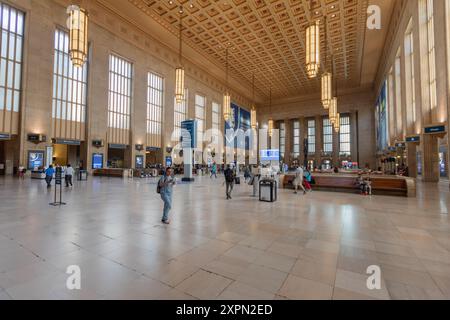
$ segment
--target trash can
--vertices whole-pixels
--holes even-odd
[[[270,179],[264,179],[266,180],[261,180],[259,184],[259,201],[266,202],[273,202],[277,201],[277,184],[275,180]]]

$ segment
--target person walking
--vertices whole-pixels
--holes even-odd
[[[304,184],[306,188],[309,192],[312,192],[312,186],[311,186],[313,182],[313,178],[310,171],[307,168],[306,171],[304,173]]]
[[[230,168],[232,167],[229,164],[224,172],[226,188],[226,194],[227,200],[228,200],[232,199],[231,195],[234,187],[235,179],[236,176],[234,170]]]
[[[23,180],[25,177],[26,170],[25,167],[21,166],[20,165],[18,169],[19,177],[20,178]]]
[[[295,178],[293,182],[293,183],[295,190],[295,194],[297,194],[299,188],[303,189],[304,194],[306,194],[306,190],[303,185],[304,171],[302,167],[300,165],[296,170],[295,174]]]
[[[65,171],[65,179],[66,187],[73,186],[72,181],[73,176],[74,172],[74,170],[70,163],[69,165],[68,163],[66,170]]]
[[[52,164],[45,170],[45,176],[46,174],[45,180],[47,184],[47,188],[50,188],[54,173],[55,173],[55,171]]]
[[[211,173],[210,178],[211,178],[211,180],[214,175],[217,180],[217,164],[214,162],[211,169]]]
[[[249,167],[247,166],[245,166],[244,171],[244,178],[245,182],[248,182],[251,178],[251,172]]]
[[[172,168],[168,167],[163,175],[160,179],[158,183],[157,192],[160,193],[161,199],[163,200],[164,204],[163,214],[161,222],[165,224],[170,224],[169,213],[172,207],[172,199],[173,187],[176,183],[176,179],[172,175]]]

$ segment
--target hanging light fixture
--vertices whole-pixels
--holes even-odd
[[[224,119],[226,122],[230,121],[231,117],[231,97],[228,90],[228,46],[226,49],[226,91],[223,98],[223,113]]]
[[[332,98],[332,74],[329,72],[325,72],[322,76],[322,104],[324,108],[324,109],[328,109]]]
[[[334,127],[336,133],[339,133],[340,129],[340,113],[337,113],[336,116],[335,120]]]
[[[332,122],[334,129],[337,132],[335,133],[339,132],[340,128],[340,115],[338,112],[338,97],[337,99],[338,93],[338,89],[337,80],[335,76],[335,95],[330,105],[330,111],[329,109],[330,115],[330,121]]]
[[[180,104],[184,101],[185,97],[185,71],[183,67],[182,60],[182,23],[183,11],[183,7],[181,6],[179,11],[180,15],[179,32],[179,67],[176,68],[175,77],[175,94],[176,104]]]
[[[335,121],[336,121],[337,113],[337,99],[338,98],[334,97],[330,100],[329,109],[329,118],[330,122],[334,125]]]
[[[318,75],[320,60],[320,25],[318,20],[315,20],[306,30],[306,71],[309,78],[314,78]],[[313,17],[313,11],[312,0],[310,1],[311,17]]]
[[[256,130],[257,128],[257,117],[255,105],[255,77],[253,73],[252,82],[252,100],[253,98],[251,113],[251,128]]]
[[[87,60],[88,54],[88,22],[89,18],[86,10],[76,5],[70,6],[68,11],[69,15],[69,53],[72,64],[76,67],[83,67],[83,66]]]
[[[328,109],[329,107],[330,102],[332,98],[332,73],[326,71],[322,74],[321,85],[322,83],[321,89],[322,87],[322,104],[324,108],[324,109]],[[328,48],[327,27],[327,22],[326,17],[324,17],[325,33],[326,50],[325,51],[325,68],[327,68],[328,54]]]
[[[270,114],[270,118],[268,122],[268,132],[270,137],[272,137],[273,136],[274,122],[271,115]],[[272,93],[270,88],[270,91],[269,96],[270,94],[269,101],[269,113],[271,114],[272,104]]]

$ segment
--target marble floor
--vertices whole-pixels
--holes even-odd
[[[262,203],[251,197],[251,187],[244,185],[236,186],[233,201],[225,201],[223,182],[204,177],[191,184],[179,184],[175,190],[171,226],[160,224],[162,203],[155,191],[156,180],[92,178],[86,182],[76,182],[73,189],[63,191],[67,207],[50,207],[54,190],[47,191],[43,181],[29,180],[21,181],[3,176],[0,180],[0,299],[450,299],[450,195],[448,183],[438,185],[418,184],[418,198],[405,198],[378,196],[366,197],[349,194],[316,192],[306,195],[294,195],[291,191],[281,190],[277,203]],[[81,269],[81,290],[68,290],[66,268],[75,264]],[[367,268],[372,265],[381,267],[381,289],[372,290],[367,289]]]

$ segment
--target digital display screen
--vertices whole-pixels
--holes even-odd
[[[140,155],[136,156],[136,158],[135,165],[136,169],[143,169],[144,165],[144,157],[141,155]]]
[[[42,151],[29,151],[28,158],[28,169],[31,170],[37,169],[44,166],[44,152]]]
[[[260,151],[260,155],[261,161],[279,161],[280,159],[280,153],[279,149],[270,149],[268,150],[262,150]]]
[[[103,167],[103,154],[96,153],[98,154],[92,154],[92,168],[95,169],[102,169]]]
[[[166,167],[171,167],[172,165],[172,157],[168,156],[167,158],[166,156]]]

